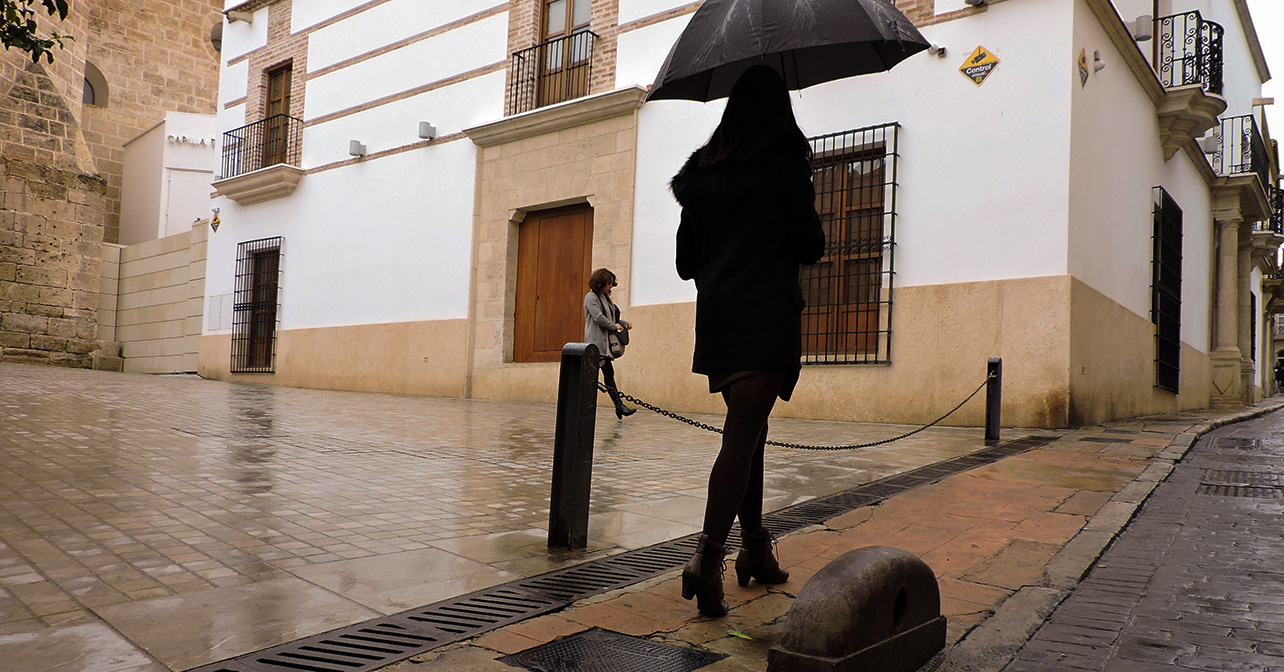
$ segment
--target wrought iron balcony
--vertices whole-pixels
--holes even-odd
[[[1159,77],[1165,88],[1171,88],[1189,85],[1200,84],[1207,93],[1221,95],[1223,88],[1223,27],[1217,23],[1203,20],[1199,10],[1158,19],[1158,38],[1156,42],[1155,63]]]
[[[590,92],[592,58],[597,35],[586,30],[567,36],[560,37],[512,54],[510,91],[507,116],[585,96]]]
[[[1269,222],[1270,229],[1273,233],[1284,235],[1284,185],[1273,185],[1269,187],[1270,193],[1270,200],[1272,212]]]
[[[277,114],[223,134],[221,179],[226,179],[278,164],[298,166],[300,161],[302,121],[284,114]]]
[[[1220,176],[1255,174],[1259,177],[1263,189],[1272,189],[1269,172],[1270,162],[1265,142],[1252,115],[1224,118],[1214,134],[1217,141],[1217,148],[1211,158],[1212,168]]]

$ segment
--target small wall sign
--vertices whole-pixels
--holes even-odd
[[[999,59],[983,46],[978,46],[959,69],[962,74],[971,80],[979,87],[1000,63]]]
[[[1082,49],[1077,61],[1079,74],[1081,81],[1081,88],[1085,87],[1090,75],[1090,72],[1087,66],[1086,49]]]

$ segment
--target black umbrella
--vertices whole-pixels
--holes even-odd
[[[887,0],[706,0],[673,46],[647,98],[707,101],[727,96],[740,74],[755,64],[768,64],[781,73],[791,91],[854,75],[886,71],[904,59],[931,46],[907,18]]]

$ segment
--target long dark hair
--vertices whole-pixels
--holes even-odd
[[[792,151],[796,151],[809,160],[811,156],[811,147],[794,116],[788,90],[782,77],[768,65],[755,65],[746,70],[738,79],[732,89],[721,121],[702,150],[700,156],[700,165],[712,165],[726,160],[743,161],[774,142],[781,141]]]

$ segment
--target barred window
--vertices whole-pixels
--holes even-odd
[[[803,362],[809,364],[880,363],[890,362],[890,319],[892,291],[898,122],[810,138],[813,151],[813,181],[816,191],[816,206],[826,234],[826,250],[820,262],[802,268],[800,281],[807,304],[802,319]]]
[[[232,373],[273,373],[279,305],[282,237],[274,237],[239,243],[238,248],[233,307],[233,325],[231,367]]]
[[[1152,296],[1151,317],[1156,329],[1155,363],[1156,369],[1155,387],[1174,393],[1179,391],[1181,311],[1182,247],[1182,210],[1162,187],[1154,187],[1152,274]]]

